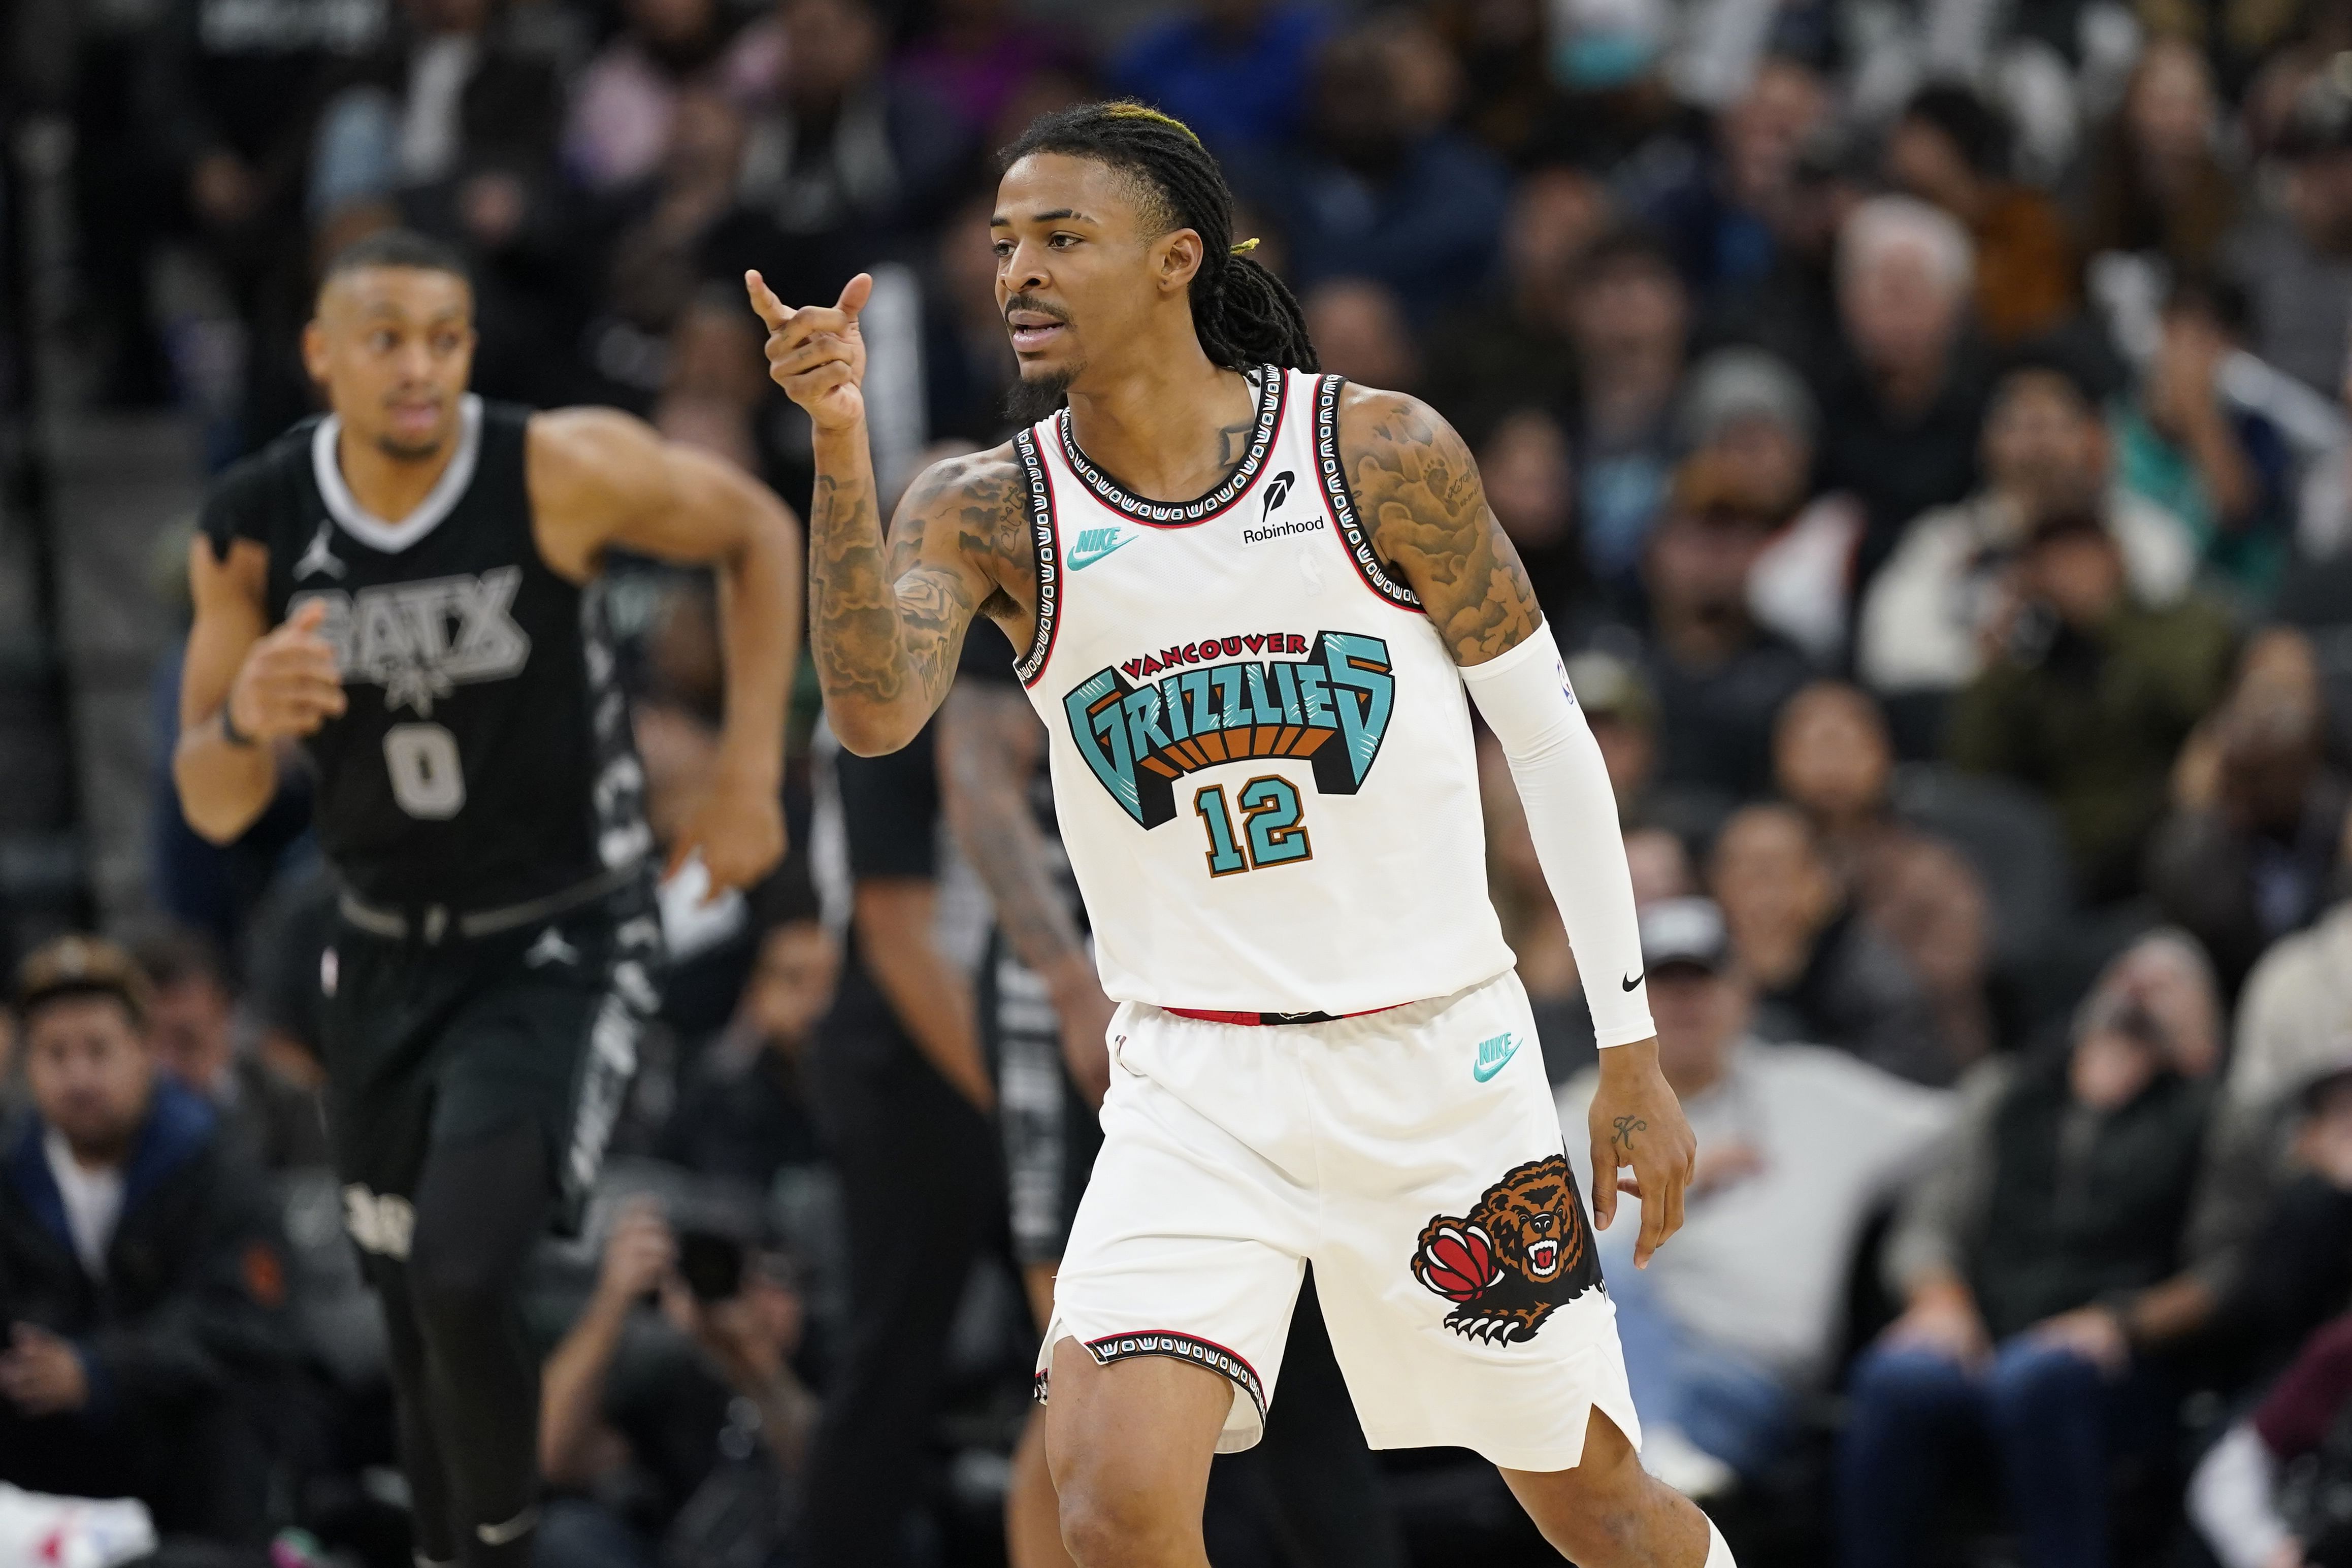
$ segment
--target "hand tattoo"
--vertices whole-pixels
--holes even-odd
[[[1612,1142],[1622,1146],[1629,1153],[1633,1146],[1633,1135],[1635,1131],[1647,1131],[1648,1125],[1646,1121],[1634,1115],[1621,1115],[1614,1119]]]

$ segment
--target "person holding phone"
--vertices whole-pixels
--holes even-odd
[[[722,1224],[674,1225],[658,1202],[641,1196],[621,1209],[605,1237],[598,1277],[586,1305],[544,1363],[539,1464],[556,1499],[546,1508],[538,1549],[539,1568],[648,1568],[665,1559],[722,1564],[761,1563],[787,1529],[818,1405],[792,1363],[803,1340],[803,1310],[789,1256]]]

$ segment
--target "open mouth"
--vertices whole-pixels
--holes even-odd
[[[1006,319],[1013,346],[1017,354],[1041,352],[1066,330],[1066,323],[1044,312],[1025,310],[1017,310],[1007,312]]]
[[[1530,1272],[1538,1277],[1547,1277],[1555,1272],[1559,1265],[1559,1242],[1556,1239],[1545,1239],[1531,1243],[1528,1249],[1528,1259]]]

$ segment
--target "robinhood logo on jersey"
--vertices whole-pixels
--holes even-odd
[[[1308,758],[1318,791],[1336,795],[1358,793],[1377,758],[1393,709],[1394,683],[1389,651],[1381,638],[1325,630],[1309,638],[1288,632],[1216,637],[1171,647],[1103,669],[1069,690],[1063,703],[1077,749],[1098,781],[1129,816],[1148,830],[1175,817],[1174,781],[1192,771],[1255,757]]]
[[[458,685],[511,677],[525,668],[530,639],[509,614],[522,577],[520,568],[508,565],[483,574],[367,587],[353,595],[336,590],[298,595],[289,602],[289,615],[314,599],[327,605],[320,634],[335,648],[344,681],[381,685],[387,708],[410,707],[421,716],[430,716],[435,700],[450,695]]]

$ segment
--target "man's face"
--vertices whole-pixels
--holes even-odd
[[[877,72],[884,43],[874,16],[855,0],[792,0],[782,15],[785,44],[784,94],[796,110],[820,113],[833,110]]]
[[[1775,59],[1762,65],[1748,93],[1727,110],[1719,124],[1726,166],[1735,199],[1754,211],[1769,207],[1787,191],[1800,145],[1825,117],[1830,101],[1816,73],[1792,61]]]
[[[1834,910],[1836,887],[1802,823],[1784,808],[1753,807],[1736,815],[1719,836],[1713,860],[1712,890],[1731,931],[1736,947],[1752,960],[1753,951],[1776,951],[1808,942]]]
[[[66,1138],[77,1154],[91,1160],[120,1160],[144,1119],[152,1092],[153,1063],[146,1045],[123,1005],[109,995],[79,995],[49,1001],[36,1011],[27,1028],[26,1064],[30,1094],[43,1119]]]
[[[1746,583],[1767,538],[1766,530],[1753,519],[1688,512],[1672,510],[1661,521],[1650,546],[1648,583],[1660,608],[1704,621],[1727,624],[1747,619]]]
[[[805,1041],[833,997],[839,963],[838,948],[831,937],[816,921],[800,921],[773,929],[764,936],[744,1002],[761,1037],[773,1047],[794,1048]]]
[[[1884,804],[1894,763],[1886,734],[1867,698],[1852,687],[1825,683],[1800,691],[1784,710],[1775,734],[1775,772],[1783,795],[1795,804],[1821,816],[1842,818],[1873,812]]]
[[[1988,416],[1983,439],[1985,465],[1994,489],[2018,498],[2040,514],[2094,503],[2105,485],[2108,454],[2104,427],[2096,414],[2063,379],[2045,372],[2020,372],[2007,380]]]
[[[2043,605],[2075,629],[2088,631],[2105,622],[2120,602],[2126,584],[2121,556],[2114,541],[2102,529],[2065,531],[2032,543],[2020,559],[2018,582],[2025,598]]]
[[[1614,262],[1586,280],[1577,291],[1573,310],[1573,331],[1580,353],[1603,361],[1636,355],[1669,355],[1680,353],[1687,330],[1688,302],[1680,280],[1663,264],[1647,258],[1627,258]]]
[[[207,1096],[215,1094],[230,1066],[233,1054],[230,998],[223,988],[209,976],[194,975],[156,991],[151,1008],[150,1039],[159,1065],[194,1090]]]
[[[1186,291],[1201,258],[1199,237],[1190,229],[1147,234],[1144,194],[1136,176],[1093,160],[1055,153],[1036,153],[1014,163],[1002,180],[991,229],[996,258],[996,300],[1006,320],[1024,384],[1041,398],[1067,390],[1092,364],[1115,361],[1120,345],[1142,337],[1154,311]]]
[[[1890,244],[1857,266],[1843,279],[1840,291],[1843,314],[1853,345],[1866,363],[1884,370],[1916,370],[1940,361],[1957,328],[1962,301],[1958,292],[1938,275],[1933,257],[1924,244],[1906,241]]]
[[[1673,963],[1655,968],[1648,974],[1648,998],[1658,1036],[1661,1068],[1670,1079],[1708,1079],[1719,1071],[1724,1053],[1747,1023],[1748,1003],[1746,989],[1736,980],[1693,963]]]
[[[334,277],[321,293],[316,315],[304,332],[305,366],[350,434],[397,460],[420,461],[438,457],[455,437],[475,345],[470,288],[463,279],[444,271],[402,267],[370,267]]]
[[[1753,412],[1728,419],[1706,444],[1741,492],[1763,508],[1792,510],[1803,500],[1812,458],[1811,444],[1801,432],[1777,417]]]

